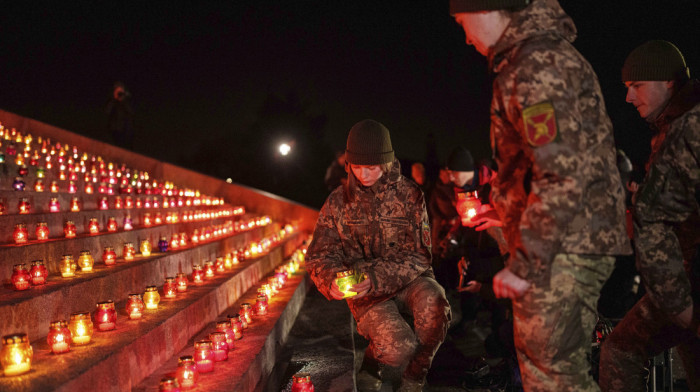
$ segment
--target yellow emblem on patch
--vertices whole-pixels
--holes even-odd
[[[557,135],[557,124],[555,116],[555,110],[550,102],[544,102],[523,109],[523,121],[525,128],[525,135],[529,144],[535,147],[538,147],[549,143],[555,139]]]

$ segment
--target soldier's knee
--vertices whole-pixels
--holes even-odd
[[[408,340],[406,339],[401,342],[384,348],[377,359],[383,363],[393,367],[403,367],[413,356],[417,347],[417,342],[413,339]]]

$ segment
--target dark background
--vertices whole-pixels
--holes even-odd
[[[464,42],[464,33],[449,15],[447,1],[263,1],[189,2],[175,0],[139,2],[25,1],[4,2],[0,15],[0,107],[89,137],[112,142],[106,127],[105,104],[111,95],[113,82],[123,80],[131,94],[136,114],[135,151],[211,175],[263,189],[318,208],[327,195],[322,178],[335,150],[343,149],[348,130],[356,122],[368,117],[383,122],[391,131],[394,148],[406,168],[411,161],[424,161],[432,172],[456,144],[466,145],[477,158],[490,156],[488,110],[490,99],[490,82],[485,59]],[[619,76],[623,60],[632,49],[651,38],[673,41],[685,55],[693,77],[699,68],[700,4],[697,0],[638,1],[560,0],[563,7],[574,20],[580,33],[574,45],[587,57],[598,74],[615,130],[616,144],[628,153],[636,166],[643,166],[649,151],[649,131],[632,106],[624,102],[625,90]],[[276,154],[276,146],[283,141],[293,143],[293,152],[285,158]]]

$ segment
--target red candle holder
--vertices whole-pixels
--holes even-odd
[[[258,294],[256,298],[256,299],[255,307],[256,315],[263,315],[267,314],[267,310],[268,304],[267,298],[268,297],[263,294]]]
[[[177,290],[177,286],[174,277],[167,277],[166,276],[165,281],[163,286],[164,298],[175,298],[176,296]]]
[[[225,266],[224,257],[220,257],[217,257],[215,263],[215,271],[219,273],[221,273],[225,272]]]
[[[239,312],[239,314],[243,323],[243,328],[246,329],[252,322],[252,313],[253,313],[251,304],[249,303],[242,303]]]
[[[179,292],[186,292],[187,288],[188,282],[186,275],[183,273],[178,273],[175,279],[176,286],[176,290]]]
[[[229,320],[231,327],[232,330],[234,334],[234,338],[235,340],[239,340],[242,338],[242,334],[243,326],[241,318],[238,314],[234,315],[229,315],[227,316]]]
[[[163,223],[162,215],[160,212],[156,212],[154,219],[154,223],[157,225],[159,225]]]
[[[123,207],[123,202],[121,196],[117,196],[116,198],[115,196],[115,209],[122,209]]]
[[[31,283],[34,285],[41,285],[45,284],[48,276],[48,272],[42,260],[36,260],[31,263],[31,267],[29,272],[30,276]]]
[[[132,230],[133,228],[132,220],[131,216],[127,215],[126,217],[125,215],[123,229],[126,231]]]
[[[17,244],[23,244],[27,242],[28,240],[28,231],[26,225],[27,224],[20,223],[15,225],[15,228],[13,232],[13,239],[16,245]]]
[[[51,322],[49,332],[47,336],[47,342],[54,354],[58,354],[65,353],[70,351],[70,343],[72,339],[71,333],[68,327],[68,324],[66,320],[60,320]]]
[[[45,189],[45,187],[42,179],[36,179],[34,185],[34,190],[37,192],[43,192]]]
[[[135,201],[135,208],[143,208],[143,203],[141,199],[142,198],[137,197]]]
[[[217,331],[209,334],[209,339],[211,340],[214,359],[217,362],[224,361],[228,359],[228,353],[229,347],[226,338],[226,333]]]
[[[193,356],[188,355],[179,357],[178,361],[178,365],[176,373],[176,376],[182,388],[190,388],[195,386],[197,382],[198,378],[198,370]]]
[[[97,218],[90,218],[88,225],[88,231],[90,235],[94,235],[99,234],[100,230],[99,225]]]
[[[108,199],[107,197],[101,197],[100,200],[99,205],[99,209],[102,210],[109,210]]]
[[[177,233],[173,233],[171,237],[170,244],[170,249],[173,250],[179,249],[180,245],[179,237]]]
[[[10,279],[14,288],[19,291],[29,289],[31,277],[29,272],[26,267],[24,263],[14,265],[12,274]]]
[[[215,276],[215,271],[214,262],[210,261],[206,261],[204,264],[204,270],[205,276],[207,279],[211,279]]]
[[[128,242],[124,244],[123,249],[123,257],[125,261],[130,261],[134,259],[136,251],[135,250],[133,243],[129,242]]]
[[[146,227],[150,227],[153,225],[153,221],[150,213],[144,213],[143,218],[143,226]]]
[[[51,198],[49,202],[49,212],[56,213],[56,212],[60,212],[60,204],[58,199],[56,198]]]
[[[94,316],[94,322],[96,326],[99,331],[105,331],[114,330],[116,327],[117,318],[117,314],[113,300],[108,300],[101,302],[97,303],[97,309]]]
[[[187,244],[187,237],[186,233],[182,232],[184,233],[180,233],[179,238],[179,246],[181,247],[185,247]]]
[[[90,184],[89,182],[85,184],[85,190],[84,188],[85,193],[89,194],[93,194],[94,192],[94,187],[91,182]]]
[[[74,222],[69,220],[65,222],[64,227],[64,232],[65,238],[75,238],[77,234],[77,229],[74,223]]]
[[[193,265],[193,269],[192,278],[194,283],[198,285],[203,284],[204,282],[204,272],[203,268],[199,265]]]
[[[462,224],[464,226],[468,226],[474,216],[476,216],[478,212],[481,205],[480,199],[478,197],[477,190],[472,192],[461,192],[457,194],[456,208],[461,218]]]
[[[77,192],[77,188],[76,184],[72,181],[71,182],[70,180],[67,188],[69,193],[73,194]],[[53,184],[52,182],[52,186],[53,188]],[[57,193],[58,190],[56,190]],[[55,188],[57,189],[59,188]]]
[[[19,214],[27,214],[31,213],[31,205],[28,198],[20,198],[18,204],[18,208]]]
[[[229,319],[225,320],[217,321],[216,326],[216,330],[225,334],[225,342],[226,340],[228,350],[230,351],[234,349],[235,335],[232,328]]]
[[[194,355],[194,360],[196,364],[199,373],[206,373],[210,372],[214,370],[214,355],[212,342],[209,340],[202,340],[195,342]]]
[[[159,383],[159,387],[158,392],[180,392],[179,382],[176,377],[167,375],[161,379]]]
[[[107,223],[107,231],[110,232],[115,232],[118,230],[118,226],[115,217],[109,217]]]
[[[102,258],[105,265],[108,266],[114,265],[116,262],[116,253],[113,248],[108,246],[104,248],[103,254]]]
[[[132,196],[126,196],[125,201],[125,208],[129,209],[133,208],[134,205]]]
[[[291,392],[314,392],[314,387],[311,380],[309,373],[298,373],[293,375],[292,388]]]
[[[81,209],[81,207],[79,199],[77,197],[73,197],[71,200],[70,207],[70,211],[73,212],[79,212]]]
[[[129,319],[133,320],[142,318],[143,313],[145,308],[145,305],[141,294],[137,293],[129,294],[126,306],[126,309]]]

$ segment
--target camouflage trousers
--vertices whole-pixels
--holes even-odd
[[[614,256],[588,256],[568,254],[557,254],[553,260],[549,286],[535,285],[522,297],[513,301],[514,330],[514,338],[523,384],[525,391],[550,391],[554,392],[577,391],[599,391],[599,388],[589,373],[590,367],[588,360],[591,350],[592,335],[597,319],[596,306],[601,288],[612,272],[614,265]]]
[[[602,390],[606,392],[619,391],[632,391],[637,392],[646,390],[648,372],[645,366],[646,361],[672,347],[676,346],[686,371],[687,380],[691,391],[700,391],[700,339],[688,329],[682,328],[671,321],[667,313],[657,307],[647,294],[630,310],[603,343],[601,350],[599,383]]]
[[[397,293],[392,299],[374,305],[357,322],[357,331],[369,341],[368,352],[379,362],[395,367],[405,367],[403,377],[412,380],[421,381],[426,377],[435,353],[445,338],[451,316],[451,311],[443,288],[433,278],[419,277]],[[413,317],[413,329],[402,315],[402,311]]]

